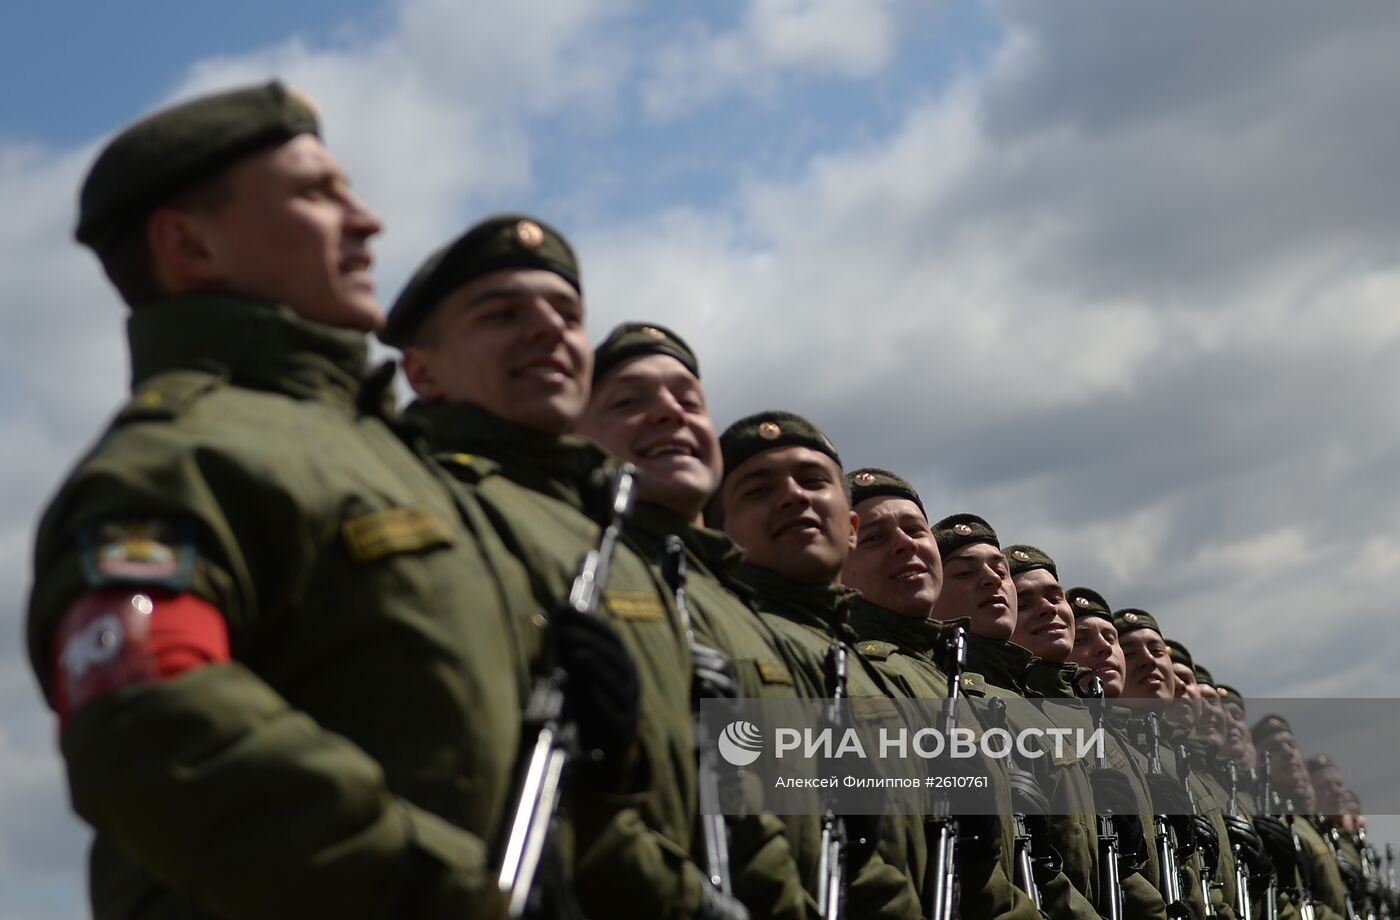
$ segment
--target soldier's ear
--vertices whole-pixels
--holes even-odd
[[[153,269],[158,279],[165,283],[165,289],[179,293],[220,280],[221,274],[205,235],[205,228],[197,216],[188,212],[169,207],[159,208],[150,215],[146,223],[147,243],[151,256]]]
[[[850,531],[848,535],[848,545],[850,550],[854,550],[857,544],[860,519],[858,514],[853,510],[849,512],[850,518]]]
[[[405,377],[416,394],[426,400],[438,399],[445,395],[443,388],[436,375],[425,349],[417,346],[405,346],[402,351],[402,365]]]

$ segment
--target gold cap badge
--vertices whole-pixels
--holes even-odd
[[[858,485],[867,486],[873,483],[875,479],[874,475],[869,472],[862,472],[857,474],[853,477],[853,481]]]
[[[522,219],[516,224],[515,231],[517,241],[523,246],[530,249],[537,249],[544,241],[544,232],[538,224],[528,219]]]
[[[972,527],[965,523],[959,523],[954,525],[953,529],[955,533],[966,536],[972,533]]]
[[[1015,550],[1012,554],[1014,558],[1020,561],[1029,561],[1031,556],[1022,550]]]
[[[643,326],[638,331],[642,334],[651,338],[660,340],[666,337],[665,333],[655,327],[649,326]]]
[[[1130,623],[1134,623],[1138,622],[1139,618],[1137,614],[1132,612],[1128,612],[1123,615],[1124,620]]]
[[[780,436],[781,430],[778,424],[772,421],[764,421],[758,425],[758,434],[765,439],[772,440]]]
[[[1076,605],[1082,607],[1087,608],[1091,606],[1091,601],[1086,597],[1080,596],[1075,598]]]

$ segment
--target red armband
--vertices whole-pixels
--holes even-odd
[[[61,720],[85,703],[122,686],[169,677],[201,664],[228,660],[230,656],[227,624],[217,608],[193,594],[149,591],[123,587],[94,591],[73,602],[54,633],[54,703]]]

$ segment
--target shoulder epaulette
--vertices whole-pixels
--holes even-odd
[[[475,454],[462,452],[436,454],[436,459],[458,479],[475,484],[500,473],[501,465],[494,460]]]
[[[898,651],[898,644],[875,640],[866,640],[856,644],[857,650],[863,655],[870,659],[883,661],[888,659],[894,652]]]
[[[143,382],[114,419],[114,426],[136,421],[170,420],[177,417],[203,396],[224,385],[226,377],[213,371],[183,369],[158,374]]]
[[[965,673],[961,675],[960,686],[964,692],[970,692],[976,695],[980,695],[985,693],[986,685],[985,679],[981,674],[973,673]]]

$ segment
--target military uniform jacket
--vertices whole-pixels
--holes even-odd
[[[523,675],[494,564],[458,517],[468,511],[396,435],[386,415],[386,375],[371,389],[362,380],[364,337],[303,321],[281,306],[228,296],[177,297],[137,308],[129,323],[134,395],[60,488],[38,527],[28,622],[31,661],[50,699],[53,630],[75,599],[101,587],[194,594],[219,610],[227,623],[233,660],[110,691],[70,713],[61,736],[74,809],[95,827],[91,895],[96,916],[350,917],[455,916],[481,909],[487,859],[481,841],[495,835],[515,756]]]
[[[686,549],[685,604],[696,639],[723,653],[731,667],[742,697],[750,699],[797,699],[795,680],[787,662],[786,643],[717,576],[740,562],[743,553],[724,533],[696,526],[660,505],[643,502],[635,505],[625,537],[643,559],[659,561],[668,535],[681,537]],[[777,816],[762,814],[728,818],[732,839],[731,865],[734,872],[734,892],[756,917],[805,917],[817,905],[814,899],[818,852],[795,852],[793,846],[820,840],[819,817],[809,815]]]
[[[849,646],[847,692],[856,717],[896,718],[890,699],[907,695],[887,681],[856,648],[857,639],[848,622],[852,603],[860,595],[853,589],[838,585],[812,585],[794,582],[765,567],[742,564],[731,570],[730,577],[749,592],[765,623],[786,640],[793,656],[791,663],[803,697],[820,698],[828,696],[824,683],[824,661],[828,648],[838,640]],[[920,917],[920,893],[926,853],[921,821],[916,816],[888,816],[882,819],[879,851],[862,867],[848,885],[847,912],[850,917]],[[801,849],[817,850],[816,841]]]
[[[850,622],[860,639],[856,648],[890,679],[901,684],[910,696],[918,699],[947,700],[949,693],[947,676],[935,663],[934,656],[955,623],[906,617],[861,598],[855,602]],[[978,865],[983,861],[963,858],[959,866],[959,890],[958,915],[965,920],[988,918],[1034,918],[1040,916],[1029,898],[1013,884],[1015,845],[1008,781],[999,761],[983,758],[979,766],[990,776],[1001,833],[994,865]],[[976,675],[967,675],[960,692],[973,699],[982,695],[982,683]],[[969,707],[962,707],[958,713],[959,724],[979,733],[982,727]]]
[[[1092,904],[1099,903],[1096,829],[1093,825],[1095,810],[1093,795],[1087,774],[1071,748],[1058,759],[1049,745],[1044,755],[1021,766],[1035,775],[1055,814],[1047,817],[1050,841],[1062,858],[1064,874],[1081,899],[1075,899],[1069,892],[1058,913],[1077,916],[1098,915]],[[1027,697],[1025,675],[1038,659],[1022,648],[1007,642],[970,634],[968,644],[967,667],[983,675],[989,687],[988,696],[1001,695],[1011,699]],[[1031,729],[1044,730],[1055,726],[1048,715],[1029,712],[1027,707],[1008,707],[1009,728],[1015,734]],[[1057,913],[1047,905],[1047,913]]]
[[[691,708],[691,659],[673,604],[653,567],[625,543],[619,543],[599,608],[634,658],[640,680],[640,716],[636,761],[628,765],[621,780],[607,788],[585,787],[577,770],[567,805],[569,822],[579,851],[570,857],[575,891],[586,915],[600,917],[671,918],[692,916],[699,908],[704,876],[693,860],[696,810],[696,767]],[[525,564],[538,606],[537,629],[547,625],[547,612],[568,595],[580,558],[595,544],[607,502],[600,473],[610,458],[590,440],[569,436],[558,437],[514,425],[470,404],[414,403],[405,415],[426,426],[435,457],[453,476],[470,485],[506,546]]]

